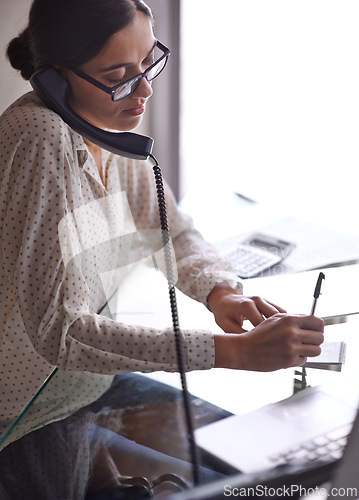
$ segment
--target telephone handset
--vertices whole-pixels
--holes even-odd
[[[70,88],[68,83],[63,77],[58,70],[53,67],[48,67],[35,73],[30,79],[30,83],[37,94],[44,103],[48,107],[60,115],[67,124],[74,130],[92,142],[100,147],[116,154],[130,158],[144,160],[150,156],[153,145],[153,139],[149,137],[129,132],[110,132],[99,128],[88,122],[76,113],[71,107],[69,103],[69,98]]]

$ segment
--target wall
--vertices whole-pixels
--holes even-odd
[[[172,50],[168,64],[164,71],[153,84],[154,93],[150,101],[150,133],[155,140],[154,153],[159,162],[165,178],[170,185],[177,199],[179,192],[179,158],[180,154],[179,121],[179,110],[180,106],[179,99],[180,82],[179,73],[180,49],[179,35],[180,9],[180,0],[147,0],[152,9],[155,19],[155,36]]]
[[[27,17],[29,8],[31,4],[31,0],[1,0],[0,7],[0,97],[0,113],[4,111],[15,99],[30,89],[29,84],[23,80],[17,71],[13,70],[8,61],[5,54],[7,45],[12,38],[18,34],[27,23]]]

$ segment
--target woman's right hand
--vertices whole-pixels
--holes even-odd
[[[303,365],[307,361],[307,357],[313,357],[319,355],[321,351],[320,345],[324,339],[324,321],[318,317],[302,315],[292,315],[280,313],[270,317],[248,332],[240,335],[231,333],[215,334],[215,367],[257,371],[273,371],[279,369]]]

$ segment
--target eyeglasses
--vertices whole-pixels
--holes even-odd
[[[144,77],[149,82],[153,81],[162,72],[165,67],[170,54],[170,50],[167,47],[157,40],[155,45],[155,49],[159,49],[162,53],[148,69],[142,73],[112,87],[108,87],[80,70],[76,68],[71,68],[72,72],[81,78],[92,84],[98,88],[111,95],[112,100],[116,102],[127,97],[136,91],[142,80]]]

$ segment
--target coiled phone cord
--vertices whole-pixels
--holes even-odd
[[[168,283],[172,321],[175,339],[178,368],[180,376],[182,389],[182,393],[187,429],[189,448],[192,462],[193,474],[193,480],[195,485],[200,483],[200,474],[198,456],[198,451],[195,443],[193,422],[191,408],[189,392],[187,386],[184,361],[182,338],[179,322],[175,284],[173,262],[170,244],[170,235],[168,222],[165,195],[162,174],[157,160],[151,153],[150,156],[155,163],[153,170],[155,178],[158,205],[164,252],[166,271],[166,275]]]

